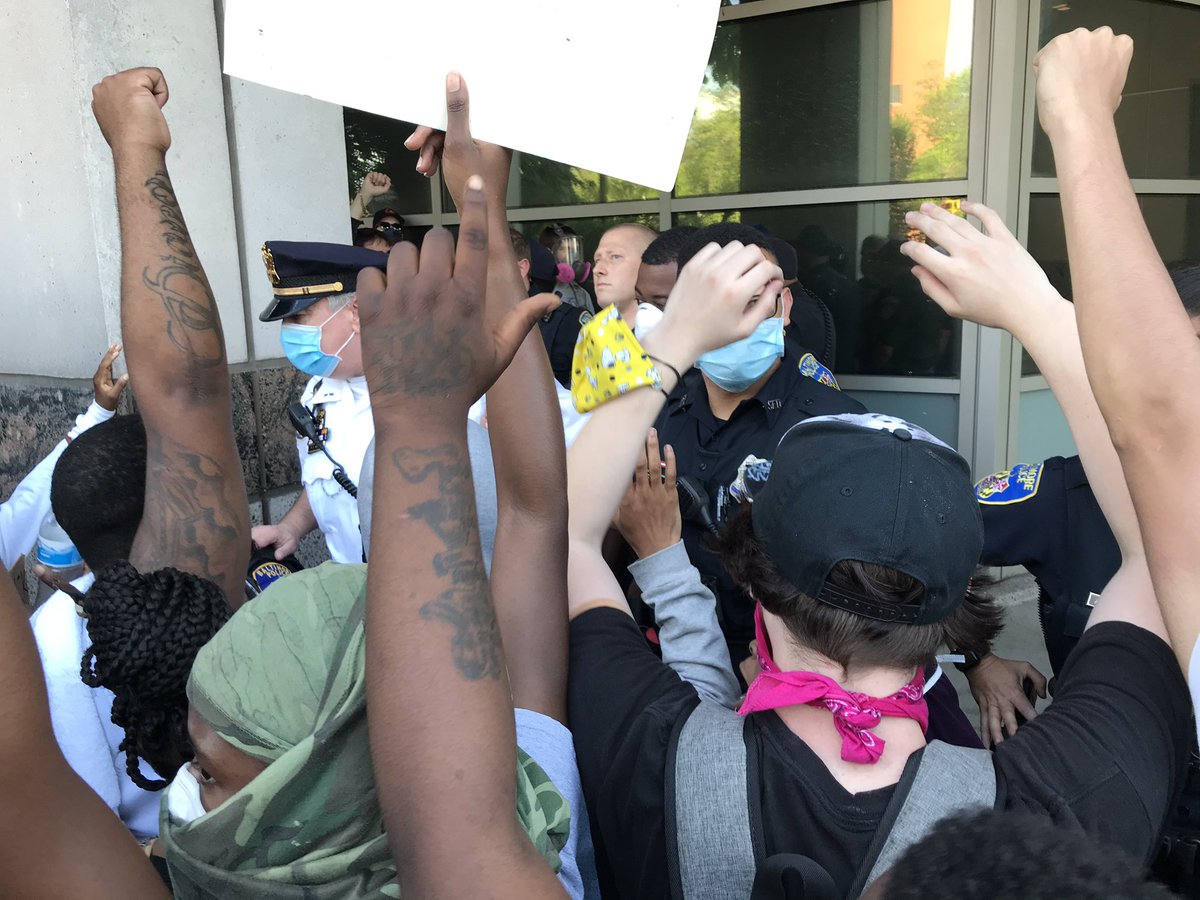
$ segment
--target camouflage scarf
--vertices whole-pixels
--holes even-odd
[[[276,581],[264,594],[242,607],[197,656],[188,685],[188,700],[214,729],[235,747],[268,764],[266,769],[222,806],[189,824],[172,821],[163,799],[161,834],[177,900],[242,897],[317,900],[400,897],[395,865],[387,841],[375,788],[367,734],[364,665],[364,626],[366,567],[329,564]],[[556,871],[569,828],[569,806],[542,769],[522,751],[518,751],[517,815],[539,851]]]

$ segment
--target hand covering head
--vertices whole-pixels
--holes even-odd
[[[187,691],[191,705],[225,741],[268,766],[246,786],[210,813],[185,824],[173,819],[164,804],[160,825],[176,898],[243,897],[316,900],[399,897],[395,863],[389,849],[377,796],[368,741],[364,662],[366,567],[328,564],[281,579],[237,612],[195,658]],[[518,750],[517,814],[535,845],[556,871],[569,826],[569,806],[537,763]]]

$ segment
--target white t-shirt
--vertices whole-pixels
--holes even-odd
[[[126,772],[126,755],[118,749],[124,737],[124,731],[110,720],[114,696],[107,688],[91,688],[81,680],[81,661],[84,653],[91,644],[84,619],[77,614],[74,599],[60,591],[54,593],[30,618],[45,677],[53,731],[61,750],[69,765],[95,792],[140,841],[158,836],[160,793],[145,791],[133,783]],[[82,592],[91,587],[95,576],[88,572],[71,583]],[[152,780],[159,777],[143,759],[141,773]]]

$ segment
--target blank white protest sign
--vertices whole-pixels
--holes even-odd
[[[384,0],[225,0],[224,72],[229,76],[406,121],[445,129],[445,74],[461,71],[471,94],[471,131],[477,138],[661,190],[673,189],[715,31],[721,0]]]

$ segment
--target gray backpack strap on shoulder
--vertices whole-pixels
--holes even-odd
[[[911,761],[896,788],[856,882],[856,888],[849,895],[856,898],[896,863],[909,846],[921,840],[941,820],[961,813],[994,808],[996,796],[996,776],[991,751],[965,748],[934,741],[925,748],[915,766]],[[869,865],[869,874],[862,878]]]
[[[673,791],[668,777],[668,828],[674,830],[675,855],[678,862],[678,888],[683,900],[745,900],[750,896],[755,879],[756,861],[747,788],[747,755],[744,738],[745,719],[734,712],[709,701],[703,701],[693,711],[679,731],[675,750]]]

